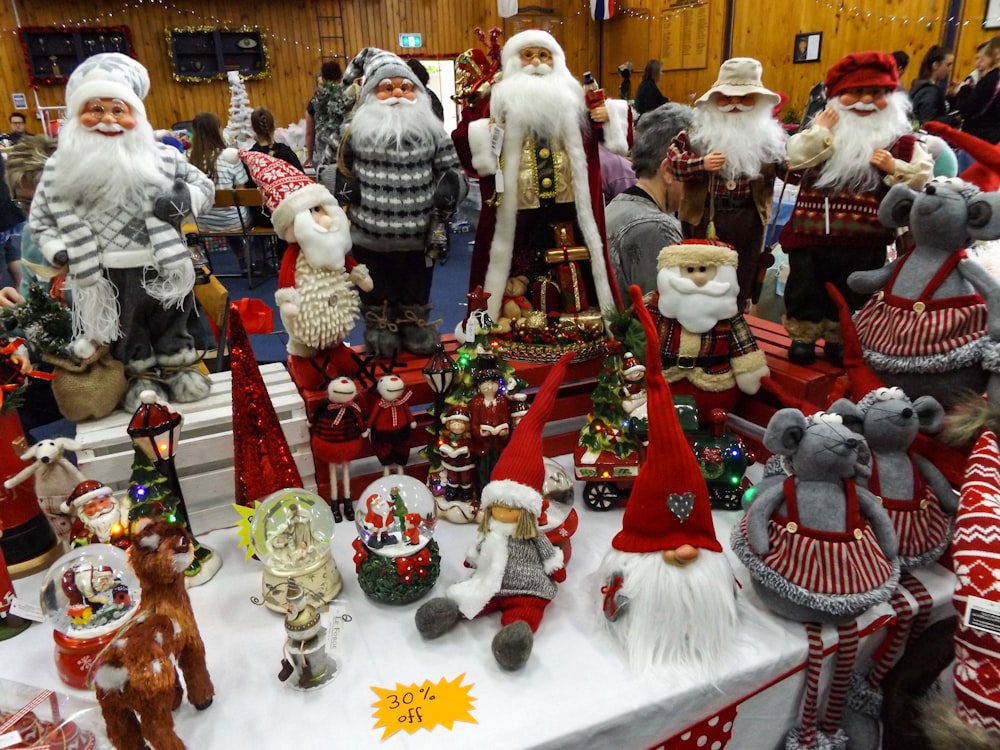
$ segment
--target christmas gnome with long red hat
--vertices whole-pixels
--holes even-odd
[[[685,437],[672,402],[671,391],[663,376],[655,327],[637,285],[629,289],[638,316],[646,332],[646,386],[649,421],[649,442],[645,461],[634,484],[624,514],[622,530],[615,536],[600,568],[601,601],[606,629],[624,648],[634,669],[682,663],[703,671],[707,679],[713,677],[712,664],[723,655],[737,627],[735,578],[715,533],[707,485]]]
[[[839,310],[844,349],[844,363],[853,399],[840,398],[829,407],[830,413],[841,415],[846,425],[866,438],[870,455],[867,488],[876,495],[891,520],[898,539],[898,558],[901,570],[900,586],[888,602],[897,616],[866,673],[859,671],[853,674],[844,726],[853,748],[874,750],[878,747],[883,679],[901,656],[908,640],[919,636],[927,627],[933,607],[933,599],[921,580],[910,571],[938,561],[950,543],[958,496],[942,472],[923,456],[917,455],[911,447],[919,432],[938,432],[944,421],[944,408],[931,396],[920,396],[913,400],[899,387],[887,387],[864,362],[862,347],[845,301],[832,284],[826,288]]]
[[[469,619],[495,611],[500,611],[502,628],[493,639],[492,652],[499,666],[511,670],[519,669],[528,661],[533,645],[533,635],[541,622],[545,609],[557,592],[557,583],[565,580],[564,556],[537,528],[543,504],[542,488],[546,473],[543,462],[542,430],[550,415],[559,386],[575,353],[569,351],[552,367],[527,414],[511,437],[480,496],[483,515],[477,540],[467,555],[466,563],[476,570],[470,578],[449,587],[446,596],[427,601],[416,613],[416,627],[426,639],[436,638],[451,630],[462,617]]]
[[[373,289],[368,269],[347,255],[352,246],[347,218],[330,191],[287,163],[264,153],[240,149],[238,153],[264,197],[276,234],[289,243],[282,260],[275,299],[288,339],[287,347],[293,376],[301,387],[323,387],[323,377],[316,383],[301,382],[313,371],[326,373],[327,379],[343,374],[354,374],[356,369],[342,344],[360,314],[360,300],[354,285],[366,291]],[[318,371],[300,360],[316,360],[326,358]]]

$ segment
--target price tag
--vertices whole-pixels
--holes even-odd
[[[967,599],[964,621],[964,625],[995,635],[1000,635],[1000,602],[993,601],[970,595]]]
[[[44,615],[41,609],[40,603],[36,600],[26,600],[18,597],[14,597],[11,603],[10,610],[11,613],[25,619],[40,623],[44,622]]]
[[[465,676],[464,673],[450,682],[442,677],[436,684],[426,679],[420,686],[415,683],[408,686],[397,683],[395,690],[372,686],[372,690],[379,696],[379,700],[372,704],[376,709],[373,715],[378,720],[372,728],[384,730],[381,739],[385,740],[399,731],[405,731],[411,735],[421,728],[429,731],[440,725],[451,730],[455,721],[478,723],[471,715],[475,698],[468,694],[474,684],[460,685]]]
[[[23,741],[20,733],[17,730],[0,735],[0,750],[4,748],[9,748],[22,743]]]

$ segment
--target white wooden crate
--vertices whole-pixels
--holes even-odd
[[[235,491],[231,371],[211,375],[212,387],[208,397],[192,404],[171,405],[184,416],[175,462],[194,532],[198,534],[217,528],[235,525],[239,517],[232,508]],[[129,485],[134,449],[126,430],[133,413],[118,411],[104,419],[78,424],[76,439],[84,447],[76,454],[80,468],[88,478],[97,479],[116,491],[124,491]],[[305,404],[282,364],[270,364],[260,367],[261,375],[306,489],[316,490],[315,470],[310,446]]]

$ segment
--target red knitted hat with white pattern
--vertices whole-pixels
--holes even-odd
[[[646,334],[646,384],[649,431],[649,442],[645,461],[634,484],[624,512],[622,530],[613,538],[612,547],[623,552],[640,553],[672,550],[684,544],[720,553],[723,548],[716,537],[706,482],[682,429],[674,407],[670,390],[663,375],[656,329],[637,286],[631,286],[630,293],[634,307]]]
[[[492,472],[490,481],[481,492],[481,504],[484,509],[496,504],[524,509],[537,518],[542,512],[542,490],[546,473],[543,461],[542,432],[554,405],[557,392],[575,352],[567,352],[550,370],[526,415],[512,434],[510,441],[503,450]]]
[[[965,722],[995,734],[1000,745],[1000,637],[997,633],[995,610],[1000,606],[1000,451],[995,433],[985,430],[978,439],[968,462],[955,524],[952,549],[953,565],[957,578],[953,602],[960,618],[955,637],[954,689],[957,701],[957,713]]]
[[[306,211],[320,204],[334,202],[334,198],[327,188],[315,182],[288,163],[265,153],[240,149],[239,155],[262,194],[276,232],[282,239],[286,239],[286,232],[291,227],[296,215],[302,211]]]

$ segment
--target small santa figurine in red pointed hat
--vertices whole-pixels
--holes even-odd
[[[354,286],[369,292],[373,286],[367,268],[348,256],[351,246],[347,217],[327,188],[313,181],[287,163],[264,153],[240,150],[238,154],[262,193],[276,233],[289,244],[283,256],[275,298],[283,325],[289,336],[287,347],[293,375],[312,371],[311,365],[300,369],[303,360],[314,360],[323,355],[330,355],[322,365],[331,377],[343,374],[354,374],[356,368],[342,344],[359,315],[360,301]]]
[[[563,356],[550,371],[533,404],[502,454],[480,496],[483,515],[477,540],[467,555],[466,564],[476,569],[471,578],[448,587],[446,596],[427,601],[416,613],[416,627],[425,638],[436,638],[451,630],[460,620],[500,611],[502,628],[492,641],[493,655],[500,666],[511,671],[521,668],[530,656],[534,636],[546,608],[557,592],[557,583],[566,580],[563,555],[538,528],[538,519],[543,510],[542,488],[546,473],[543,462],[542,430],[551,412],[559,386],[574,352]]]
[[[707,670],[733,637],[737,623],[734,575],[715,533],[707,486],[684,436],[660,364],[656,333],[647,310],[643,307],[639,288],[629,289],[647,336],[647,405],[650,418],[647,457],[634,484],[625,511],[622,530],[615,537],[599,569],[605,629],[623,646],[634,669],[643,669],[666,663],[684,663]]]

